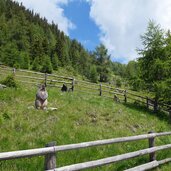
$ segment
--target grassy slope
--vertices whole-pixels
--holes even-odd
[[[44,147],[47,142],[56,141],[58,145],[83,142],[88,141],[132,135],[144,134],[151,130],[158,132],[170,131],[170,126],[165,118],[159,115],[155,116],[153,113],[141,108],[130,105],[125,105],[112,102],[112,100],[86,94],[80,94],[76,92],[72,93],[61,93],[59,89],[51,88],[48,89],[49,95],[49,107],[58,107],[58,111],[40,111],[27,108],[34,104],[34,99],[36,91],[36,87],[26,86],[20,86],[19,90],[11,89],[0,90],[0,151],[10,151]],[[148,147],[147,139],[142,141],[113,145],[77,150],[65,152],[59,152],[57,162],[58,167],[79,162],[93,160],[133,151]],[[43,157],[35,157],[28,159],[21,159],[10,161],[4,161],[0,162],[0,170],[6,171],[27,170],[43,170]],[[117,163],[99,168],[89,170],[122,170],[148,161],[148,156],[139,157],[139,158]],[[157,145],[169,143],[171,141],[171,137],[167,137],[165,138],[158,138],[156,143]],[[157,159],[162,159],[166,157],[170,157],[168,152],[158,153]],[[169,171],[169,164],[160,168],[159,170]]]

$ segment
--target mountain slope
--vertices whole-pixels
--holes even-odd
[[[145,109],[133,106],[126,106],[98,96],[83,94],[77,92],[69,93],[61,93],[57,88],[48,88],[49,96],[49,107],[57,107],[58,111],[41,111],[27,108],[33,105],[36,91],[36,88],[31,86],[23,86],[21,84],[19,89],[7,89],[1,90],[0,97],[0,127],[1,131],[0,140],[0,151],[10,151],[44,147],[49,142],[56,141],[58,145],[76,143],[103,139],[126,136],[132,135],[145,134],[152,130],[156,132],[170,131],[170,126],[166,119],[155,115]],[[58,153],[57,165],[61,166],[78,162],[93,160],[133,151],[140,149],[148,148],[148,140],[143,140],[143,141],[118,144],[100,147],[96,147],[85,149]],[[22,159],[10,161],[4,161],[0,162],[0,170],[43,170],[43,157],[35,157],[30,159]],[[121,162],[100,168],[101,170],[122,170],[148,161],[148,156],[143,157],[122,162]],[[159,145],[169,143],[171,139],[170,137],[156,138],[156,145]],[[159,152],[157,155],[157,159],[162,159],[170,156],[168,152]],[[163,167],[165,171],[169,169],[169,164]],[[91,170],[98,170],[98,168]]]

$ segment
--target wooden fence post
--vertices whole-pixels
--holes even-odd
[[[71,87],[72,91],[74,91],[75,81],[74,77],[72,80],[72,89]]]
[[[169,111],[169,121],[171,124],[171,108]]]
[[[154,104],[154,110],[153,110],[155,114],[158,110],[158,102],[156,98],[155,97]]]
[[[146,106],[148,110],[149,108],[149,100],[147,96],[146,98]]]
[[[13,74],[13,76],[15,76],[16,70],[16,68],[13,68],[12,72]]]
[[[149,138],[149,148],[151,148],[155,146],[155,137],[151,137],[153,138]],[[149,154],[149,160],[150,162],[155,160],[156,159],[156,155],[155,152],[153,152]],[[151,132],[147,132],[150,134],[155,133],[153,131],[149,131]]]
[[[46,88],[47,84],[47,73],[45,73],[45,82],[44,83]]]
[[[127,91],[125,89],[124,94],[124,100],[126,104],[127,102]]]
[[[44,164],[45,170],[49,170],[57,168],[56,167],[56,153],[54,152],[55,153],[46,154],[45,156],[45,160]],[[56,142],[52,142],[48,143],[45,147],[52,147],[56,145]]]
[[[100,94],[98,95],[102,96],[102,84],[100,84]]]

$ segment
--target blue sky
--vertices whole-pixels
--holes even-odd
[[[127,63],[131,60],[135,60],[138,56],[136,49],[142,47],[140,37],[146,30],[149,20],[154,20],[158,24],[165,30],[171,29],[171,1],[169,0],[148,0],[42,0],[16,0],[14,1],[22,2],[25,7],[35,11],[35,12],[40,14],[41,17],[46,17],[49,23],[54,22],[58,25],[59,29],[61,30],[72,39],[76,39],[84,45],[86,49],[92,50],[96,49],[94,48],[101,43],[105,45],[108,50],[108,52],[111,56],[112,61],[118,61],[123,63]]]
[[[75,1],[70,2],[70,4],[66,6],[66,5],[62,8],[64,8],[64,14],[73,24],[74,22],[75,28],[70,30],[69,31],[69,35],[71,39],[76,39],[83,44],[85,48],[91,51],[93,51],[97,45],[101,44],[100,43],[98,35],[100,34],[100,30],[99,29],[95,23],[90,17],[89,15],[90,7],[89,3],[88,3],[85,1],[79,1],[79,2],[75,0]]]

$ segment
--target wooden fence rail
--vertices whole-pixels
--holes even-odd
[[[156,160],[142,165],[129,169],[125,170],[126,171],[142,171],[152,169],[157,167],[161,165],[162,164],[163,164],[167,163],[171,161],[171,158],[167,158],[169,159],[166,159],[159,161]]]
[[[126,160],[137,157],[142,156],[146,154],[150,154],[150,153],[159,151],[169,149],[171,149],[171,144],[167,144],[167,145],[160,146],[151,148],[149,148],[137,151],[128,153],[106,158],[92,161],[76,164],[62,167],[60,168],[55,168],[55,171],[76,171],[91,168],[105,165],[118,162],[121,161]],[[49,169],[48,171],[50,171]]]
[[[169,119],[171,123],[171,105],[160,103],[154,99],[153,99],[149,97],[139,95],[128,90],[128,91],[111,86],[102,84],[91,83],[87,81],[77,80],[76,80],[72,77],[58,76],[60,75],[42,73],[38,72],[31,71],[19,69],[13,69],[8,67],[2,66],[0,66],[0,70],[8,71],[14,74],[17,78],[30,79],[31,81],[27,80],[20,81],[24,83],[28,83],[30,84],[32,83],[37,85],[38,83],[37,81],[41,81],[41,83],[44,82],[46,86],[62,88],[61,87],[63,86],[61,84],[71,85],[70,89],[82,92],[90,92],[86,90],[90,90],[94,91],[90,94],[99,95],[105,97],[110,98],[118,102],[118,101],[122,101],[126,103],[132,101],[130,102],[135,102],[140,103],[144,105],[149,109],[153,109],[154,112],[157,112],[158,110],[162,110],[169,113]],[[19,73],[27,74],[27,73],[31,74],[35,74],[41,76],[40,78],[34,75],[35,76],[26,75],[22,75]],[[36,81],[34,81],[32,80],[36,80]]]
[[[58,171],[67,170],[79,170],[87,168],[95,167],[104,165],[117,162],[120,161],[140,156],[147,154],[153,154],[158,151],[162,150],[169,149],[171,148],[171,144],[170,144],[159,146],[154,147],[154,143],[149,143],[149,148],[137,151],[119,155],[102,159],[83,163],[73,164],[75,165],[65,166],[60,168],[56,168],[56,159],[55,154],[56,152],[72,150],[77,149],[90,147],[103,145],[107,145],[117,143],[122,143],[126,142],[135,141],[146,139],[150,142],[151,142],[153,138],[153,142],[156,137],[165,136],[171,135],[171,132],[164,132],[160,133],[153,133],[134,136],[117,138],[102,140],[86,142],[75,144],[64,145],[56,146],[55,142],[50,143],[44,148],[33,149],[16,151],[10,152],[4,152],[0,153],[0,160],[8,160],[21,158],[37,156],[45,156],[45,170],[49,170],[54,169]],[[163,159],[163,163],[171,161],[169,160],[171,159],[165,159],[165,162]]]

